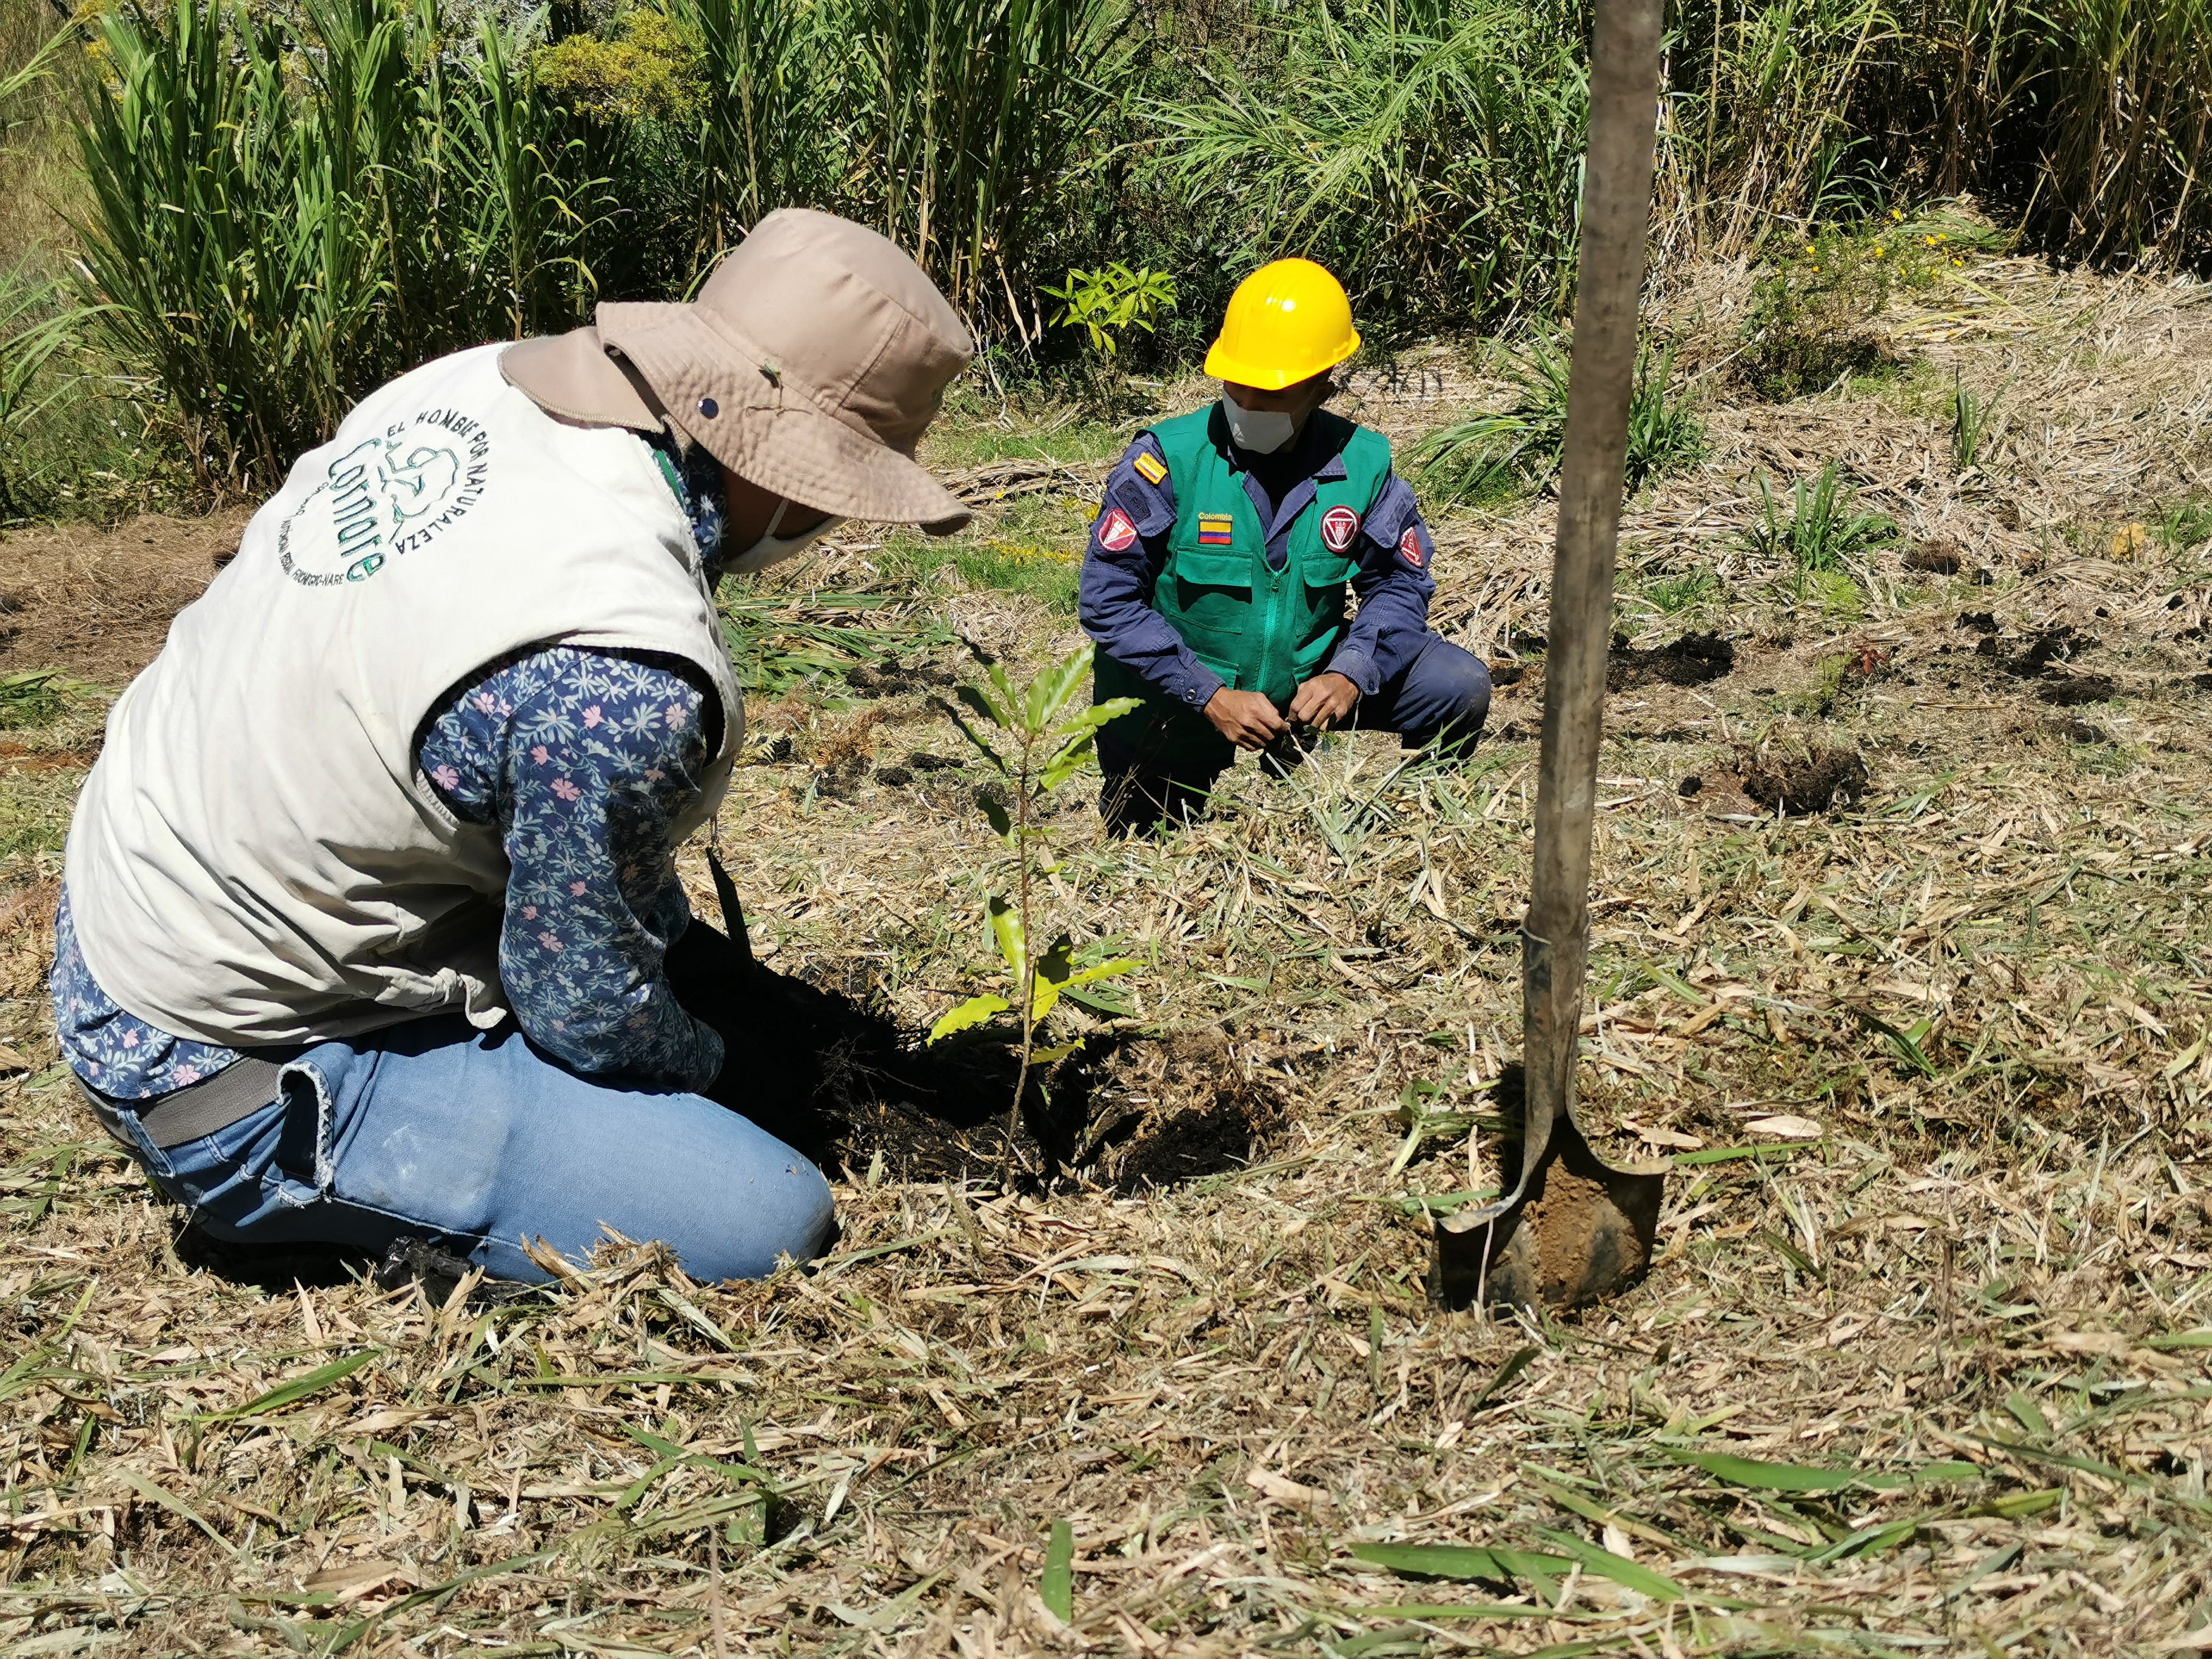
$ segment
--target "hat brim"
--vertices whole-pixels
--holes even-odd
[[[1351,359],[1359,349],[1361,339],[1355,330],[1333,355],[1324,354],[1321,360],[1308,366],[1265,366],[1235,357],[1218,338],[1210,347],[1202,372],[1210,377],[1266,391],[1279,391],[1322,374]]]
[[[633,363],[684,434],[747,481],[787,500],[844,518],[877,523],[917,525],[932,536],[953,534],[969,522],[973,513],[915,460],[820,407],[802,390],[763,371],[771,367],[692,306],[647,302],[606,302],[597,307],[599,337]]]

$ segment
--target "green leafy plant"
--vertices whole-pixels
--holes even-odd
[[[1672,616],[1692,608],[1718,592],[1719,582],[1711,569],[1700,568],[1672,576],[1662,578],[1644,584],[1639,597],[1660,614]]]
[[[1821,392],[1845,379],[1877,371],[1890,361],[1889,349],[1871,325],[1887,307],[1900,268],[1890,246],[1831,228],[1814,234],[1756,280],[1737,364],[1736,375],[1750,390],[1765,399],[1785,401]]]
[[[52,724],[69,710],[72,696],[86,689],[54,669],[41,669],[0,676],[0,730],[33,727]]]
[[[1148,267],[1135,270],[1118,262],[1093,270],[1070,269],[1062,287],[1041,286],[1039,292],[1062,303],[1052,321],[1056,325],[1072,325],[1085,329],[1093,349],[1108,358],[1117,355],[1121,333],[1133,327],[1152,332],[1156,318],[1176,309],[1177,286],[1170,275]]]
[[[0,270],[0,520],[13,517],[22,508],[15,488],[21,481],[9,478],[10,458],[19,437],[66,386],[66,377],[47,373],[73,341],[82,313],[59,283],[33,276],[26,259],[10,270]]]
[[[447,35],[434,0],[337,0],[264,13],[207,0],[110,9],[99,21],[106,82],[88,92],[78,136],[89,200],[80,228],[86,271],[105,305],[88,328],[96,344],[171,400],[201,472],[266,489],[367,390],[425,358],[470,343],[564,328],[588,315],[597,291],[590,261],[612,239],[610,202],[579,118],[535,91],[521,63],[527,38],[483,17],[471,40]]]
[[[1688,391],[1674,386],[1673,346],[1656,351],[1640,352],[1632,387],[1629,435],[1626,470],[1627,487],[1632,491],[1651,479],[1684,469],[1704,455],[1706,445],[1705,432]]]
[[[2212,502],[2191,497],[2170,504],[2160,514],[2157,522],[2159,538],[2165,547],[2173,553],[2184,553],[2212,540]]]
[[[1531,342],[1525,358],[1508,362],[1508,374],[1519,392],[1511,408],[1437,429],[1414,449],[1413,465],[1424,489],[1443,503],[1480,505],[1504,499],[1543,484],[1557,469],[1565,441],[1572,356],[1564,343],[1540,337]],[[1686,392],[1674,388],[1671,348],[1656,351],[1640,350],[1632,390],[1626,481],[1631,490],[1692,461],[1705,451],[1705,432]]]
[[[1291,0],[1249,10],[1249,30],[1219,31],[1218,49],[1201,58],[1176,38],[1170,95],[1146,105],[1146,125],[1158,135],[1158,192],[1198,230],[1191,273],[1246,269],[1285,252],[1303,252],[1329,265],[1359,300],[1363,321],[1382,313],[1422,326],[1465,327],[1469,321],[1556,315],[1571,289],[1580,155],[1587,109],[1581,14],[1553,0],[1525,6],[1475,0]]]
[[[1984,398],[1966,388],[1954,375],[1951,384],[1951,396],[1943,399],[1951,419],[1951,454],[1958,462],[1959,471],[1968,474],[1982,464],[1982,450],[1990,436],[1990,419],[1996,412],[1996,398]]]
[[[1035,945],[1041,929],[1040,879],[1058,868],[1040,808],[1045,798],[1073,777],[1091,753],[1100,728],[1140,705],[1131,697],[1076,705],[1091,676],[1094,648],[1088,643],[1017,688],[999,663],[990,665],[987,685],[963,685],[957,695],[982,726],[953,713],[961,731],[997,774],[999,788],[979,793],[978,802],[994,832],[1011,854],[1012,895],[994,894],[987,905],[991,937],[1006,968],[1008,994],[973,996],[938,1019],[928,1036],[931,1043],[1011,1012],[1018,1018],[1020,1064],[1008,1118],[1004,1176],[1011,1178],[1022,1104],[1032,1066],[1064,1060],[1081,1047],[1081,1038],[1042,1049],[1036,1047],[1036,1030],[1065,994],[1133,971],[1138,964],[1127,959],[1085,960],[1064,931],[1041,951]]]
[[[1744,533],[1747,547],[1760,556],[1784,561],[1790,568],[1794,603],[1801,605],[1815,598],[1827,609],[1856,611],[1859,597],[1846,565],[1849,559],[1896,542],[1899,533],[1894,521],[1878,513],[1856,511],[1838,466],[1830,462],[1809,486],[1801,478],[1792,487],[1786,518],[1764,471],[1757,477],[1761,501],[1760,515]]]

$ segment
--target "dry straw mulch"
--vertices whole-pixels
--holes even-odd
[[[210,1263],[74,1105],[30,992],[9,1010],[21,1067],[0,1089],[0,1311],[15,1333],[0,1373],[0,1653],[2154,1653],[2212,1648],[2212,969],[2207,969],[2207,565],[2159,537],[2159,508],[2196,487],[2207,337],[2192,294],[1990,264],[1896,327],[2016,414],[1978,477],[1954,476],[1939,420],[1913,382],[1778,408],[1712,402],[1708,459],[1634,506],[1624,548],[1626,651],[1716,629],[1734,647],[1724,674],[1624,673],[1604,763],[1584,1090],[1615,1152],[1675,1160],[1652,1277],[1613,1305],[1564,1320],[1442,1314],[1426,1299],[1427,1214],[1491,1185],[1517,1042],[1517,948],[1541,679],[1547,507],[1440,523],[1443,625],[1519,674],[1474,763],[1449,768],[1361,734],[1282,781],[1240,766],[1211,818],[1155,844],[1105,841],[1087,804],[1061,811],[1058,918],[1141,959],[1128,1019],[1067,1011],[1088,1042],[1031,1115],[1022,1190],[997,1191],[1004,1045],[917,1056],[914,1034],[989,975],[980,908],[997,878],[957,736],[930,702],[966,642],[1030,660],[1068,642],[1066,622],[957,585],[863,614],[901,669],[763,702],[720,836],[766,963],[841,1022],[817,1092],[845,1223],[837,1255],[756,1285],[696,1285],[655,1246],[618,1241],[548,1295],[491,1306],[275,1263]],[[1861,563],[1859,615],[1807,611],[1741,543],[1759,469],[1799,477],[1832,459],[1907,535]],[[1418,366],[1364,395],[1405,436],[1484,385]],[[873,550],[856,542],[762,598],[877,584]],[[1777,815],[1838,754],[1864,782]],[[1718,586],[1686,609],[1651,598],[1702,568]],[[1911,568],[1905,556],[1941,540],[1960,550],[1956,575]],[[1059,1616],[1052,1523],[1067,1523],[1068,1618]],[[1401,1544],[1470,1546],[1485,1556],[1394,1556]]]

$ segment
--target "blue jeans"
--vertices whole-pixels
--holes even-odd
[[[523,1240],[542,1238],[563,1257],[581,1262],[609,1224],[633,1239],[666,1241],[692,1278],[708,1281],[765,1276],[785,1254],[803,1261],[818,1252],[833,1223],[832,1194],[812,1163],[742,1116],[698,1095],[612,1085],[572,1073],[532,1048],[511,1023],[483,1034],[457,1015],[418,1020],[352,1040],[312,1044],[283,1066],[282,1097],[225,1129],[167,1150],[155,1147],[131,1113],[116,1115],[149,1176],[212,1237],[241,1243],[320,1242],[382,1252],[396,1237],[425,1237],[498,1279],[539,1282],[550,1278],[522,1250]]]
[[[1486,718],[1493,690],[1486,665],[1477,656],[1431,632],[1411,663],[1356,703],[1347,723],[1349,727],[1397,732],[1409,748],[1437,742],[1447,754],[1473,748]],[[1101,799],[1102,816],[1120,834],[1140,833],[1166,818],[1188,819],[1200,810],[1217,778],[1234,761],[1234,750],[1225,738],[1218,741],[1218,756],[1170,765],[1150,763],[1139,749],[1115,740],[1111,732],[1102,732],[1096,746],[1104,779]],[[1278,769],[1298,757],[1294,744],[1279,743],[1262,757]]]

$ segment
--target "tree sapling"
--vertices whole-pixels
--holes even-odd
[[[1006,970],[1010,995],[987,994],[970,998],[939,1018],[929,1035],[930,1043],[1012,1010],[1020,1022],[1020,1064],[1008,1120],[1002,1180],[1011,1179],[1022,1103],[1031,1066],[1062,1060],[1081,1047],[1081,1038],[1041,1050],[1034,1046],[1036,1030],[1065,993],[1133,970],[1134,961],[1115,959],[1078,965],[1071,937],[1063,930],[1040,952],[1033,943],[1040,933],[1038,878],[1058,868],[1039,808],[1044,797],[1067,781],[1090,755],[1100,727],[1139,706],[1135,698],[1114,699],[1067,711],[1090,677],[1094,649],[1088,642],[1017,689],[1000,664],[989,666],[987,686],[962,685],[957,697],[986,726],[979,727],[953,710],[959,728],[997,773],[1008,799],[980,793],[978,800],[993,829],[1011,853],[1012,895],[994,894],[987,902],[991,933]]]

